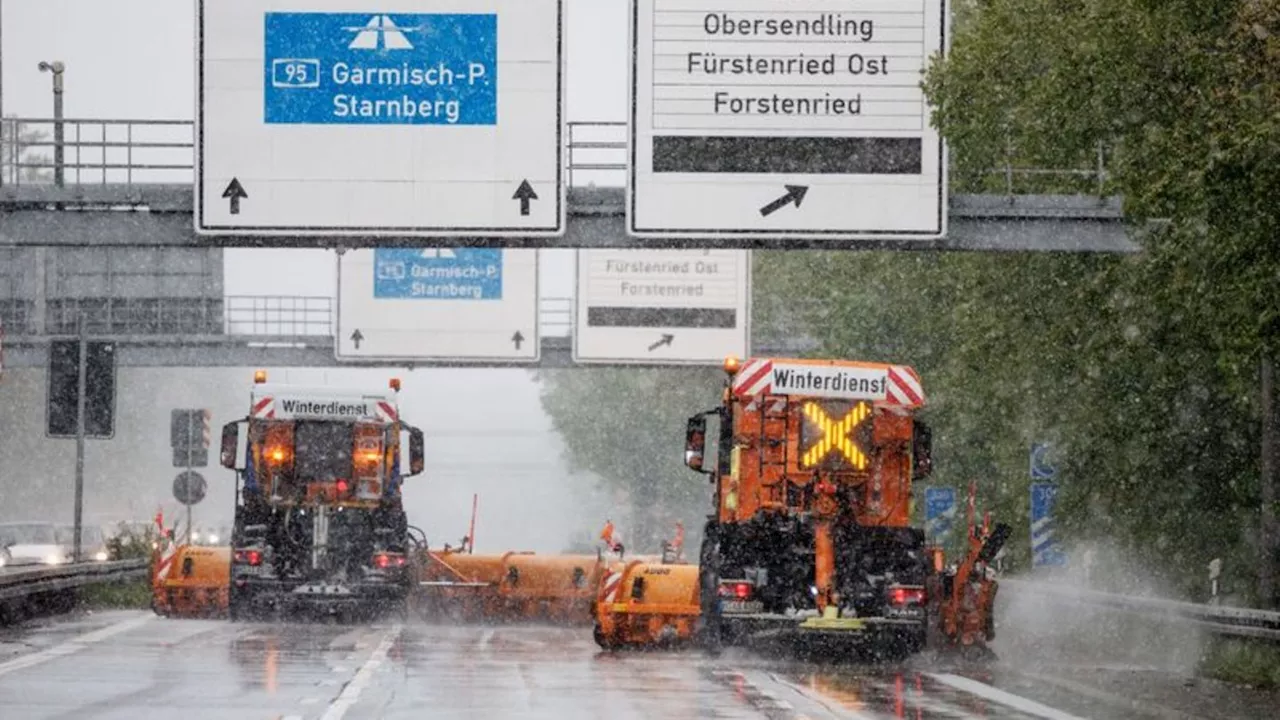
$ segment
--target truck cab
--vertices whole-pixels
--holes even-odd
[[[410,539],[401,494],[403,479],[423,472],[423,433],[400,419],[398,404],[399,380],[391,380],[389,391],[379,392],[271,384],[259,370],[250,394],[250,414],[225,426],[222,431],[221,464],[237,473],[235,518],[230,540],[232,549],[229,605],[232,618],[245,617],[266,606],[281,608],[301,604],[331,610],[363,611],[403,601],[411,584]],[[402,469],[401,436],[408,435],[409,469]]]

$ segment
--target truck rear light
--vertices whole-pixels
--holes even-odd
[[[723,582],[720,587],[720,595],[723,597],[729,597],[744,600],[751,598],[753,587],[751,583],[739,581]]]
[[[895,586],[888,589],[888,595],[890,604],[899,606],[911,604],[920,605],[924,605],[925,595],[924,588],[914,587]]]
[[[378,553],[373,556],[373,565],[379,569],[386,569],[392,567],[402,567],[406,564],[406,559],[404,555],[396,553]]]
[[[234,551],[234,562],[238,564],[247,564],[251,566],[257,566],[261,564],[262,560],[262,552],[255,549],[243,549]]]

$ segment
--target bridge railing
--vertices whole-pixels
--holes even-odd
[[[192,183],[194,160],[193,121],[174,120],[78,118],[64,120],[64,183],[69,186],[116,184],[128,186]],[[570,187],[624,187],[626,179],[627,157],[627,123],[614,121],[568,122],[566,130],[567,181]],[[1105,152],[1099,147],[1096,162],[1086,168],[1046,168],[1020,167],[1010,158],[1002,166],[976,173],[982,191],[1010,195],[1046,192],[1046,187],[1070,188],[1072,192],[1105,196],[1109,179]],[[53,130],[56,122],[48,118],[12,118],[4,120],[11,127],[2,136],[9,147],[0,150],[0,184],[13,186],[53,184],[55,174]]]
[[[265,335],[277,337],[331,337],[335,332],[336,314],[335,299],[327,296],[250,296],[232,295],[225,298],[226,320],[221,332],[234,336]],[[564,337],[570,334],[573,314],[573,297],[545,297],[539,299],[539,332],[542,337]]]

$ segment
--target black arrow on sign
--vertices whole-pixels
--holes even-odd
[[[538,199],[538,195],[534,191],[527,179],[521,182],[512,198],[520,201],[520,214],[526,217],[530,212],[530,201]]]
[[[230,199],[230,213],[234,215],[240,213],[240,200],[249,198],[247,193],[237,178],[233,178],[223,192],[222,197]]]
[[[760,209],[761,215],[766,217],[793,202],[798,209],[808,190],[808,186],[786,185],[786,194],[768,204]]]
[[[360,331],[361,330],[357,329],[351,334],[350,339],[354,342],[356,351],[360,348],[360,344],[364,337]]]
[[[517,330],[513,335],[511,339],[514,344],[516,349],[519,350],[523,341],[525,340],[524,336]]]
[[[663,334],[660,340],[649,346],[648,350],[651,352],[664,345],[671,345],[674,339],[674,334]]]

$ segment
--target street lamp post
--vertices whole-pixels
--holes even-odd
[[[48,62],[41,61],[38,66],[39,70],[43,72],[51,72],[53,77],[54,155],[54,178],[55,186],[64,187],[64,137],[63,114],[63,97],[64,91],[63,76],[65,69],[64,63],[60,61]]]

